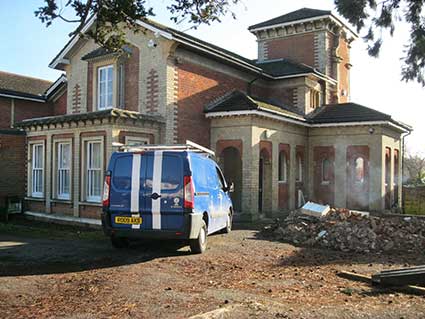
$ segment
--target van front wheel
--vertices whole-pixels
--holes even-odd
[[[123,237],[119,237],[111,236],[111,243],[114,248],[119,248],[117,249],[126,248],[129,246],[129,241],[128,239]]]
[[[202,253],[206,250],[207,244],[207,227],[205,221],[202,221],[202,224],[200,229],[199,234],[197,239],[191,239],[189,243],[190,244],[191,252],[194,253],[198,254]]]

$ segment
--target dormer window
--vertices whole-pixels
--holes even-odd
[[[97,92],[98,110],[102,110],[114,107],[113,106],[113,87],[114,69],[113,65],[106,65],[108,66],[98,67],[98,88]]]

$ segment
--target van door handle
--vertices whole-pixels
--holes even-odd
[[[153,193],[150,197],[155,200],[161,197],[162,196],[157,193]]]

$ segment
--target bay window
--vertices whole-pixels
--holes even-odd
[[[31,196],[36,197],[44,197],[44,144],[32,144],[31,147]]]
[[[57,143],[57,173],[56,177],[57,197],[59,199],[63,199],[67,200],[70,199],[70,179],[71,157],[71,143]]]
[[[102,158],[103,154],[102,149],[102,143],[99,141],[87,141],[86,146],[86,200],[90,202],[100,202],[101,198],[102,186],[102,170],[103,162]]]

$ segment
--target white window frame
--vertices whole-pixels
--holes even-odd
[[[30,144],[31,152],[31,179],[30,177],[31,185],[31,197],[44,198],[44,188],[45,178],[44,174],[45,160],[45,147],[44,142],[40,143],[36,143]],[[35,165],[40,163],[39,159],[36,164],[36,148],[41,147],[41,155],[42,153],[41,161],[41,165]],[[41,178],[41,190],[35,188],[38,183],[39,178]],[[36,176],[35,172],[40,172]]]
[[[141,137],[129,136],[125,136],[125,143],[126,145],[130,145],[130,143],[140,144],[144,144],[146,145],[150,144],[150,139],[147,137]]]
[[[287,183],[288,179],[288,175],[287,158],[286,152],[282,151],[279,153],[278,166],[279,164],[278,174],[279,172],[279,171],[281,163],[281,157],[282,155],[283,165],[283,170],[282,174],[283,178],[282,179],[279,173],[278,176],[278,182],[281,183]]]
[[[72,143],[69,141],[61,141],[56,143],[56,163],[55,161],[56,167],[55,171],[56,173],[55,178],[56,186],[56,198],[63,200],[70,200],[71,196],[71,186],[72,182],[71,178],[72,158]],[[62,149],[64,145],[69,145],[69,167],[61,167]],[[68,188],[68,193],[64,192],[65,187],[64,182],[65,179],[63,177],[68,174],[68,179],[69,183]]]
[[[114,104],[114,80],[115,82],[114,75],[114,66],[115,65],[111,64],[110,65],[106,65],[101,67],[98,67],[97,78],[97,106],[98,110],[103,110],[113,108]],[[111,77],[112,85],[111,92],[108,91],[108,87],[107,83],[109,82],[108,73],[108,71],[106,71],[105,92],[106,99],[104,107],[103,105],[102,107],[101,100],[100,90],[101,84],[101,72],[104,70],[109,70],[107,69],[112,69],[112,79]],[[107,96],[108,96],[110,92],[112,95],[112,105],[105,105],[107,104]]]
[[[96,139],[91,139],[83,140],[84,150],[84,170],[82,171],[84,184],[85,185],[84,190],[83,196],[86,202],[100,203],[102,195],[103,190],[104,166],[104,144],[103,139],[98,138]],[[90,158],[90,144],[100,144],[100,167],[95,168],[91,167]],[[100,186],[99,194],[97,195],[91,193],[92,187],[92,177],[95,171],[100,172],[99,184]]]

